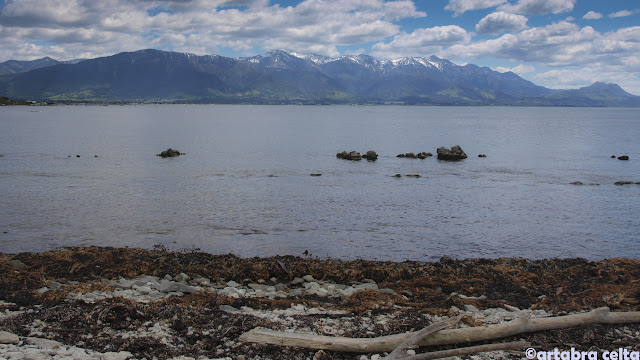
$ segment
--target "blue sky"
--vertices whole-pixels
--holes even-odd
[[[435,55],[458,64],[472,63],[499,71],[512,71],[537,84],[553,88],[576,88],[600,81],[618,83],[628,91],[640,95],[640,3],[633,0],[279,0],[0,0],[0,62],[11,59],[28,60],[48,56],[61,60],[105,56],[120,52],[151,48],[194,53],[200,55],[249,56],[277,49],[336,57],[348,54],[369,54],[380,59]]]

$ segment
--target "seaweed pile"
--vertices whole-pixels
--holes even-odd
[[[453,260],[447,257],[433,263],[413,262],[345,261],[288,256],[264,258],[241,258],[231,255],[215,255],[197,252],[174,252],[163,249],[144,250],[131,248],[79,247],[38,253],[0,254],[0,329],[23,337],[36,336],[101,352],[127,351],[137,358],[166,358],[183,356],[217,358],[305,359],[317,353],[313,350],[243,343],[237,339],[243,333],[259,326],[276,330],[294,329],[305,332],[353,337],[372,337],[399,333],[422,328],[441,316],[467,314],[463,321],[468,327],[505,319],[520,309],[543,316],[567,314],[607,306],[615,310],[638,310],[640,306],[640,261],[620,258],[595,261],[580,259],[527,260],[510,258]],[[525,339],[539,346],[575,346],[582,349],[636,346],[640,339],[640,325],[593,325],[585,328],[557,330],[527,335]],[[211,283],[209,290],[175,294],[146,303],[119,296],[98,299],[85,297],[91,294],[113,292],[116,282],[139,277],[171,278],[183,273],[190,279],[205,279]],[[222,291],[232,283],[239,288],[249,289],[249,283],[286,290],[279,296],[232,296]],[[312,292],[312,282],[317,285],[360,287],[360,291],[330,296]],[[355,359],[360,357],[352,353],[326,352],[322,356],[332,359]],[[289,291],[303,286],[309,291]]]

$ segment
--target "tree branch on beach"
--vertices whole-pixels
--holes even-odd
[[[636,323],[640,322],[640,312],[611,312],[609,308],[603,307],[584,313],[553,317],[537,318],[531,318],[528,314],[520,318],[501,324],[455,329],[440,328],[441,324],[436,324],[436,332],[421,330],[424,332],[415,343],[411,341],[410,346],[420,346],[451,345],[455,344],[488,341],[527,333],[575,327],[596,324],[615,324]],[[360,353],[373,353],[392,352],[418,332],[390,335],[373,338],[351,338],[326,336],[311,334],[291,333],[255,328],[241,335],[240,340],[246,342],[258,343],[307,348]],[[460,320],[453,317],[451,326]]]

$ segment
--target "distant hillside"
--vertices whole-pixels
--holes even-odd
[[[564,106],[618,106],[622,107],[629,106],[631,107],[640,106],[640,97],[628,93],[616,84],[609,84],[601,82],[597,82],[587,87],[573,90],[567,90],[546,96],[545,98],[550,101],[553,105]]]
[[[25,101],[17,101],[4,97],[0,96],[0,106],[13,105],[31,105],[32,103]]]
[[[29,62],[9,61],[1,64],[0,94],[17,99],[84,102],[250,103],[254,104],[383,103],[453,105],[640,106],[640,98],[627,93],[618,86],[598,83],[583,89],[563,91],[552,90],[534,84],[513,73],[499,73],[488,68],[472,65],[458,66],[447,60],[435,57],[415,58],[411,57],[382,61],[367,55],[349,55],[338,58],[330,58],[313,54],[301,54],[279,50],[253,57],[231,58],[213,55],[206,56],[155,50],[141,50],[88,60],[63,63],[47,58]]]
[[[31,61],[23,61],[11,60],[1,63],[0,64],[0,75],[4,75],[20,73],[25,72],[36,69],[50,66],[55,65],[61,62],[48,57],[40,59]]]
[[[0,64],[0,76],[5,75],[21,73],[40,68],[47,67],[59,64],[74,64],[79,62],[83,60],[58,61],[49,57],[39,59],[30,61],[23,61],[11,60],[1,63]]]

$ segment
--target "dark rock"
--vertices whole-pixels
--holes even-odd
[[[485,154],[479,154],[478,157],[481,158],[485,158],[488,156]]]
[[[418,174],[407,174],[404,176],[409,177],[419,178],[422,176]]]
[[[361,156],[364,158],[365,158],[370,161],[374,161],[377,160],[378,156],[376,152],[372,150],[368,150],[365,155]]]
[[[461,160],[467,158],[466,154],[458,144],[450,149],[448,149],[445,147],[441,147],[437,149],[437,158],[440,160],[456,161]]]
[[[634,184],[633,182],[629,181],[617,181],[619,182],[615,182],[614,185],[629,185]]]
[[[392,177],[399,178],[403,177],[402,176],[401,174],[396,174]]]
[[[164,158],[180,156],[180,155],[184,155],[184,153],[182,153],[175,149],[170,148],[156,155]]]
[[[575,181],[570,183],[572,185],[585,185],[594,186],[598,186],[601,184],[597,183],[584,183],[580,181]]]
[[[420,159],[424,159],[428,157],[432,157],[433,155],[432,153],[428,152],[421,152],[417,154],[412,153],[414,152],[408,152],[410,153],[400,154],[396,156],[399,158],[405,158]]]
[[[80,155],[76,155],[77,159],[78,158],[82,157]]]
[[[440,263],[451,264],[455,263],[455,260],[452,258],[448,256],[442,256],[439,261]]]
[[[615,159],[616,157],[616,155],[610,155],[612,156],[610,157]]]
[[[627,155],[622,155],[624,156],[620,156],[619,155],[618,160],[629,160],[629,156]]]
[[[348,151],[343,151],[343,152],[336,154],[336,157],[347,160],[351,160],[356,161],[362,160],[362,157],[360,153],[356,151],[346,152]]]
[[[311,176],[315,176],[315,177],[323,175],[319,173],[313,173],[309,175]]]
[[[97,158],[98,156],[99,155],[94,155],[94,158]]]

